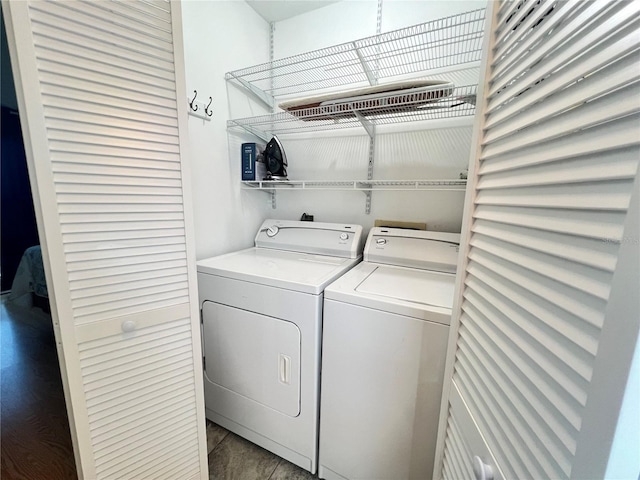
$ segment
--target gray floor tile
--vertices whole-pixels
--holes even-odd
[[[226,436],[230,432],[222,427],[208,420],[207,421],[207,426],[206,430],[207,440],[207,454],[211,453],[214,449]]]
[[[272,475],[269,480],[316,480],[318,477],[303,469],[283,459]]]
[[[280,461],[279,457],[230,432],[217,446],[209,456],[209,472],[211,480],[268,480]]]

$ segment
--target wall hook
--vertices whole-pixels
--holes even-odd
[[[209,108],[212,102],[212,97],[209,97],[209,102],[207,106],[205,108],[205,113],[210,117],[211,117],[213,113],[211,109],[210,111]]]
[[[197,90],[194,90],[194,97],[189,102],[190,107],[193,111],[197,111],[199,106],[195,105],[195,100],[197,96]]]

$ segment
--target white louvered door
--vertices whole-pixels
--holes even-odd
[[[524,479],[603,478],[612,435],[638,333],[638,265],[628,269],[627,260],[637,258],[638,238],[624,229],[629,215],[637,215],[637,190],[640,147],[640,2],[518,0],[490,3],[484,86],[476,126],[463,230],[464,253],[461,259],[446,377],[451,380],[444,393],[438,446],[439,464],[433,478],[453,479],[474,478],[473,457],[492,468],[493,478]],[[620,305],[611,303],[613,283],[626,290],[626,315],[616,315]],[[476,464],[476,476],[483,469]]]
[[[75,0],[55,2],[34,0],[3,3],[37,217],[79,477],[89,479],[192,479],[208,477],[199,321],[188,170],[185,162],[186,114],[180,3],[160,0],[87,2]]]

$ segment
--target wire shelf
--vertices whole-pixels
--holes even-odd
[[[349,84],[360,85],[364,84],[375,85],[378,80],[468,64],[479,63],[481,55],[485,16],[485,9],[478,9],[405,28],[261,64],[227,73],[225,79],[256,92],[279,98],[298,93],[328,89]]]
[[[243,129],[264,138],[276,134],[295,133],[361,127],[363,120],[374,125],[381,125],[408,122],[423,121],[474,115],[477,85],[449,88],[450,95],[434,98],[421,94],[403,93],[377,97],[373,99],[353,100],[315,107],[260,116],[228,120],[227,125],[229,130]]]
[[[449,190],[464,191],[466,184],[466,180],[456,180],[447,179],[443,180],[362,180],[340,181],[293,180],[279,181],[242,181],[243,189],[257,189],[269,192],[287,190],[302,190],[367,191],[381,190],[396,191],[437,190]]]

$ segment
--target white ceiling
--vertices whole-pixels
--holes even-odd
[[[341,0],[245,0],[258,14],[268,22],[275,22],[287,19],[328,5]]]

